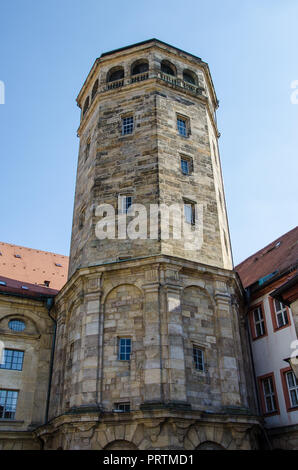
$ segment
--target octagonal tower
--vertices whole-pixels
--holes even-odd
[[[242,290],[233,268],[217,138],[216,111],[218,103],[207,64],[197,57],[157,40],[153,39],[104,54],[95,62],[77,98],[82,113],[78,133],[80,140],[70,259],[69,280],[56,299],[57,334],[49,414],[50,424],[38,431],[47,448],[87,448],[192,449],[201,447],[220,448],[250,448],[255,446],[258,427],[252,383],[251,367],[242,317]],[[110,223],[124,220],[128,223],[133,219],[132,206],[140,203],[150,215],[151,206],[179,204],[184,223],[201,233],[195,243],[189,244],[184,237],[163,237],[160,215],[152,225],[147,216],[139,225],[146,236],[129,237],[116,227],[114,239],[98,236],[100,223],[108,213],[101,208],[104,203],[114,210]],[[150,226],[155,236],[148,235]]]

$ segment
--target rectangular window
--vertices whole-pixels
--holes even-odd
[[[285,374],[288,391],[290,400],[290,404],[292,408],[297,407],[298,407],[298,382],[293,372],[291,371],[290,371]]]
[[[117,411],[126,412],[130,412],[130,402],[120,402],[122,403],[117,403],[115,404],[115,408]]]
[[[204,371],[204,353],[201,349],[196,346],[193,346],[193,356],[195,367],[197,370]]]
[[[6,390],[1,389],[3,390],[0,390],[0,419],[3,419],[14,420],[15,418],[16,409],[18,397],[18,391]]]
[[[195,224],[195,203],[185,201],[184,204],[184,213],[185,221],[190,224]]]
[[[253,318],[255,330],[255,337],[257,338],[262,336],[265,335],[265,324],[263,315],[262,308],[263,307],[259,306],[253,310]]]
[[[181,169],[183,174],[188,175],[190,174],[189,161],[183,158],[181,158]]]
[[[184,175],[189,175],[192,173],[193,169],[193,159],[190,157],[185,155],[181,155],[181,170]]]
[[[120,214],[129,214],[129,210],[132,205],[132,197],[130,196],[119,196],[119,204]]]
[[[131,339],[129,338],[119,338],[118,351],[118,359],[124,361],[128,361],[130,360],[131,350]]]
[[[177,119],[177,127],[178,131],[181,136],[188,137],[189,132],[188,131],[187,119],[183,118],[178,116]]]
[[[133,133],[134,125],[134,121],[133,116],[128,116],[130,117],[126,117],[122,118],[122,135],[132,134]]]
[[[24,351],[15,350],[11,349],[4,349],[3,351],[3,355],[2,360],[0,363],[0,369],[4,369],[15,370],[21,371],[23,366]]]
[[[277,324],[277,327],[280,328],[288,324],[289,323],[287,311],[287,307],[280,302],[279,300],[275,299],[274,300],[274,306]]]
[[[264,403],[265,413],[272,413],[277,411],[277,407],[275,393],[272,375],[267,377],[261,380],[263,396],[264,398]]]

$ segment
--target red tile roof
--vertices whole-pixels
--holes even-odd
[[[245,288],[253,284],[259,280],[272,273],[277,272],[281,273],[286,271],[290,267],[298,263],[298,226],[280,237],[242,262],[237,266],[235,268],[238,273]]]
[[[0,293],[5,293],[20,294],[25,297],[55,296],[59,291],[57,290],[34,284],[26,283],[28,282],[19,281],[2,276],[0,276]]]
[[[44,281],[50,281],[49,287],[53,289],[60,290],[67,281],[68,266],[69,258],[65,256],[53,253],[24,247],[0,242],[0,275],[12,279],[38,285],[44,284]]]

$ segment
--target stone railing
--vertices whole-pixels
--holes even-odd
[[[145,72],[141,73],[134,75],[130,78],[130,83],[133,83],[141,81],[146,80],[149,78],[149,72]]]
[[[180,88],[182,88],[192,92],[193,93],[202,95],[203,88],[185,81],[175,76],[169,75],[159,71],[157,73],[157,77],[160,79]]]
[[[124,84],[124,78],[121,78],[123,79],[113,81],[108,83],[107,84],[107,88],[105,89],[109,90],[118,88],[123,86]]]
[[[141,82],[150,78],[157,78],[162,80],[176,87],[189,91],[194,94],[201,95],[204,90],[202,87],[192,84],[174,76],[166,74],[158,70],[156,70],[149,73],[148,71],[131,76],[126,79],[123,78],[121,79],[106,83],[99,89],[97,91],[92,98],[91,103],[93,102],[95,98],[98,93],[123,87],[123,86],[139,82]],[[88,108],[89,110],[90,104]]]

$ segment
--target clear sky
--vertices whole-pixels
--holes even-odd
[[[0,106],[0,140],[1,170],[0,175],[1,241],[64,254],[69,253],[78,145],[76,133],[79,122],[79,110],[74,101],[95,59],[103,52],[155,37],[198,56],[209,63],[220,105],[218,112],[218,125],[222,136],[219,140],[234,258],[236,264],[297,225],[298,106],[291,103],[291,82],[298,79],[298,0],[112,0],[2,0],[0,11],[0,80],[5,83],[5,104]]]

